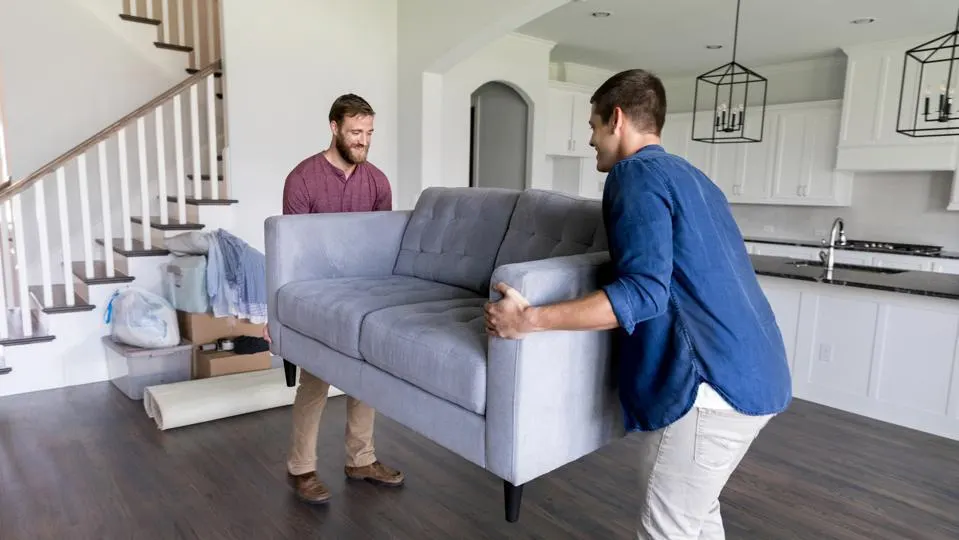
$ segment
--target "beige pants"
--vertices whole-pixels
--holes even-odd
[[[293,419],[291,448],[288,460],[288,470],[293,476],[316,471],[317,449],[317,440],[320,422],[327,400],[330,384],[300,369],[300,380],[293,405]],[[370,465],[376,461],[373,442],[373,433],[375,410],[362,402],[351,397],[347,397],[347,418],[345,439],[346,457],[346,465],[352,467],[362,467]]]
[[[723,540],[725,536],[720,510],[719,496],[731,474],[736,469],[753,441],[772,416],[747,416],[731,410],[694,408],[679,420],[665,428],[652,432],[638,433],[641,442],[640,471],[640,496],[641,506],[637,536],[638,540]]]

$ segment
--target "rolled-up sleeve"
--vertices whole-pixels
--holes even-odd
[[[668,305],[673,263],[672,218],[672,198],[662,177],[655,169],[655,165],[636,160],[628,160],[620,163],[610,172],[605,204],[609,247],[615,273],[613,281],[603,287],[619,324],[630,335],[637,324],[665,313]]]

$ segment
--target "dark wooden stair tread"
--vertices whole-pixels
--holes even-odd
[[[66,299],[66,287],[62,284],[54,284],[52,287],[53,299],[52,297],[53,305],[41,308],[43,312],[48,314],[77,312],[88,311],[95,309],[94,305],[88,303],[74,292],[74,306],[68,306]],[[44,300],[43,285],[34,285],[29,287],[29,291],[37,300],[41,306]]]
[[[119,17],[125,21],[146,24],[155,26],[159,26],[163,22],[160,20],[151,18],[132,15],[124,14],[120,14]]]
[[[0,339],[0,345],[5,346],[10,346],[23,345],[53,341],[56,337],[43,331],[35,312],[31,312],[32,336],[25,336],[21,327],[20,315],[13,310],[9,310],[6,314],[6,321],[0,322],[0,324],[7,324],[8,331],[7,338]]]
[[[232,199],[197,199],[189,197],[185,197],[185,204],[199,206],[226,206],[238,203],[238,200]],[[177,203],[178,201],[177,197],[173,196],[168,196],[167,201],[171,203]]]
[[[94,261],[94,274],[91,278],[86,277],[85,265],[84,262],[72,262],[72,272],[79,280],[88,285],[93,285],[119,283],[127,283],[131,282],[135,279],[117,270],[114,271],[114,277],[108,277],[107,274],[105,261]]]
[[[212,177],[208,174],[201,174],[200,177],[202,181],[210,181]],[[224,175],[218,173],[217,178],[218,181],[224,181]],[[187,179],[192,180],[196,179],[194,174],[187,174]]]
[[[186,72],[191,75],[198,73],[201,70],[194,68],[186,68]],[[217,71],[213,73],[215,77],[218,78],[222,77],[222,73],[221,71]]]
[[[168,220],[169,224],[162,224],[160,216],[152,216],[150,219],[150,226],[158,230],[171,231],[175,231],[180,230],[184,231],[197,230],[201,230],[205,227],[203,224],[191,223],[181,223],[175,218],[171,216]],[[132,217],[131,222],[143,225],[143,220],[139,217]]]
[[[190,53],[194,51],[193,47],[189,46],[167,43],[157,41],[153,43],[158,48]]]
[[[137,239],[132,239],[130,251],[125,249],[123,238],[116,238],[112,240],[112,248],[118,254],[131,258],[139,257],[162,256],[168,255],[170,252],[164,248],[155,246],[150,249],[146,249],[142,241]],[[95,241],[100,245],[105,246],[106,244],[102,238]]]

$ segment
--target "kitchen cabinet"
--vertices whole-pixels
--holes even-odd
[[[556,156],[552,156],[548,158],[552,168],[552,189],[561,192],[576,196],[594,199],[601,199],[605,185],[606,173],[602,173],[596,170],[596,158],[591,158]]]
[[[591,130],[589,126],[589,120],[591,113],[590,94],[587,89],[566,83],[550,82],[549,105],[547,113],[548,134],[547,139],[547,154],[556,156],[579,157],[595,157],[595,152],[589,145]]]
[[[904,57],[905,51],[923,42],[922,37],[874,44],[868,44],[842,49],[847,57],[846,76],[836,164],[836,169],[855,171],[954,171],[959,165],[959,137],[911,137],[897,132]],[[919,70],[909,69],[905,83],[905,96],[915,96],[918,81],[914,76]],[[902,120],[903,126],[911,125],[914,108],[921,105],[905,98]],[[924,83],[934,82],[938,86],[938,74],[927,74]]]
[[[851,206],[853,174],[834,170],[841,106],[839,100],[771,106],[767,107],[763,141],[758,143],[712,144],[693,141],[690,136],[692,125],[692,113],[668,114],[662,135],[663,144],[667,151],[684,157],[717,184],[732,204],[762,204],[804,206]]]
[[[959,439],[959,361],[955,344],[959,339],[959,303],[954,300],[763,276],[759,276],[759,281],[771,305],[784,339],[792,375],[794,397],[952,439]]]

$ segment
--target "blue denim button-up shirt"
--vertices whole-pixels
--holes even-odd
[[[628,431],[661,429],[680,418],[692,408],[699,383],[707,382],[735,409],[750,416],[782,412],[791,401],[791,380],[782,337],[769,304],[760,287],[740,233],[722,191],[707,177],[683,158],[667,153],[660,145],[650,145],[617,163],[608,175],[603,198],[603,211],[615,273],[614,281],[603,287],[620,324],[616,345],[621,399]]]

